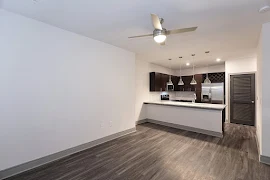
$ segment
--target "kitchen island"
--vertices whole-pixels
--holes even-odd
[[[144,102],[146,110],[146,122],[154,123],[181,129],[200,133],[218,137],[223,137],[223,130],[225,119],[225,109],[226,105],[220,104],[213,104],[199,103],[185,102],[163,101],[156,101],[152,102]]]

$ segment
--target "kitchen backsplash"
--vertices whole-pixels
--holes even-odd
[[[192,100],[196,97],[194,95],[195,93],[196,92],[185,91],[181,92],[175,92],[175,94],[174,99],[177,100]]]
[[[193,100],[194,98],[194,92],[186,91],[181,92],[183,91],[179,92],[150,92],[150,95],[149,100],[152,101],[156,101],[160,100],[160,95],[165,93],[165,94],[168,93],[170,97],[170,99],[177,100]]]

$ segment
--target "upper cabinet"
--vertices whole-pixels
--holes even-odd
[[[161,74],[161,78],[162,76],[161,81],[161,87],[162,91],[166,91],[167,89],[167,82],[169,82],[169,75],[165,74]]]
[[[196,86],[195,88],[195,86],[190,84],[191,81],[193,76],[182,76],[182,79],[184,83],[184,85],[178,85],[178,83],[180,79],[180,76],[177,83],[175,87],[175,91],[195,91]]]
[[[218,83],[225,82],[225,72],[219,72],[215,73],[208,73],[208,76],[211,82],[214,83]],[[203,74],[203,81],[205,80],[206,76],[206,74]]]
[[[180,89],[178,85],[178,83],[180,79],[180,77],[174,76],[170,77],[172,78],[172,82],[174,86],[174,91],[179,91]]]
[[[182,79],[184,83],[184,85],[179,86],[178,83],[180,79],[180,77],[178,76],[172,76],[172,81],[174,85],[174,91],[195,91],[197,96],[197,99],[202,99],[200,98],[201,94],[201,85],[204,81],[206,77],[206,74],[196,74],[195,77],[196,82],[197,80],[197,84],[195,85],[191,85],[190,83],[192,79],[193,76],[192,75],[188,76],[182,76]],[[156,91],[166,91],[167,89],[167,82],[169,81],[169,77],[170,75],[154,72],[151,72],[150,75],[150,90],[151,92]],[[225,72],[222,72],[218,73],[210,73],[208,74],[209,78],[213,84],[214,83],[225,82]]]
[[[153,91],[166,91],[167,82],[169,81],[169,75],[164,74],[155,72],[151,72],[150,75],[150,89],[151,93]]]

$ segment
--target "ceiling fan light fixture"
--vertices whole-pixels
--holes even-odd
[[[156,43],[163,43],[166,39],[166,35],[156,35],[158,36],[154,36],[154,39]]]
[[[165,42],[166,38],[166,29],[158,30],[160,29],[155,29],[153,33],[153,36],[156,43],[161,43]]]
[[[153,34],[140,35],[136,36],[131,36],[127,38],[139,38],[144,37],[153,36],[155,42],[161,45],[165,45],[166,36],[169,35],[183,33],[195,31],[198,27],[192,27],[179,29],[167,30],[166,29],[162,27],[164,20],[163,18],[159,18],[156,14],[151,14],[151,18],[154,29]]]

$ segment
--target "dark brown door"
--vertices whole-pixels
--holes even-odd
[[[241,75],[231,75],[230,78],[230,122],[235,123],[247,125],[252,125],[253,127],[255,120],[255,75],[253,74],[245,74]]]

